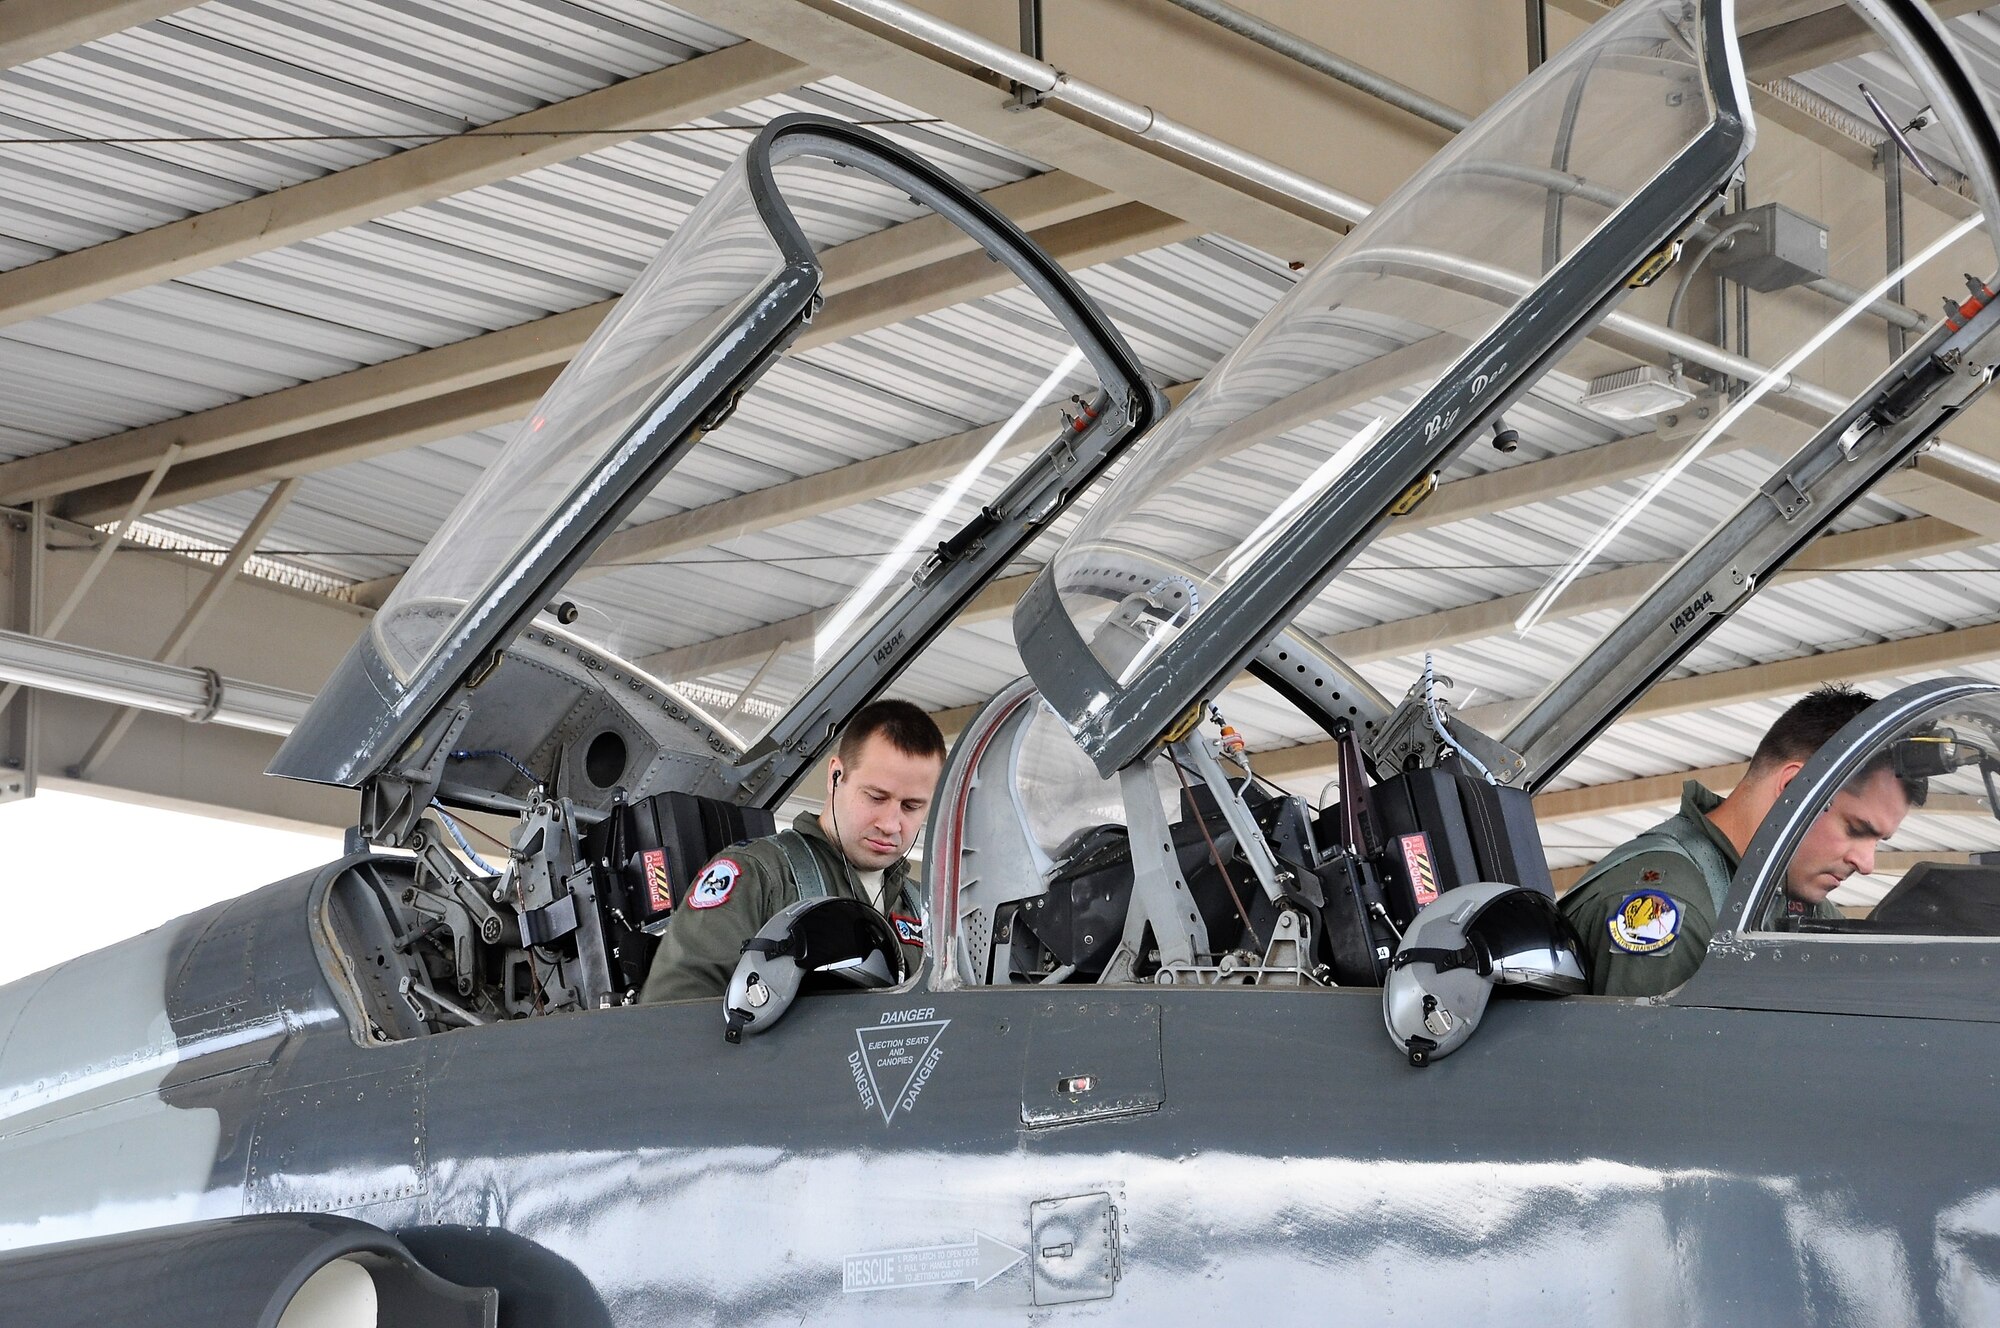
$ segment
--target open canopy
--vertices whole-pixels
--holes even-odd
[[[1992,273],[1978,116],[1934,89],[1957,73],[1898,32],[1878,61],[1876,102],[1899,128],[1927,100],[1937,107],[1915,150],[1940,183],[1908,175],[1918,195],[1899,249],[1885,245],[1880,210],[1858,214],[1819,178],[1826,148],[1788,127],[1753,123],[1731,3],[1635,0],[1606,17],[1461,134],[1290,292],[1148,442],[1063,548],[1016,615],[1016,639],[1036,681],[1103,771],[1128,762],[1237,670],[1284,624],[1321,638],[1402,618],[1399,590],[1421,581],[1420,600],[1508,604],[1513,634],[1442,656],[1441,668],[1515,710],[1590,656],[1633,603],[1816,437],[1889,388],[1892,365],[1936,351],[1938,297],[1966,298],[1962,273]],[[1159,547],[1170,529],[1194,573],[1121,588],[1101,571],[1123,549]],[[1439,529],[1469,515],[1495,515],[1536,557],[1503,563]],[[1527,401],[1534,424],[1487,447],[1508,408]],[[1819,507],[1807,519],[1820,526],[1839,514]]]
[[[622,709],[620,759],[601,758],[563,791],[589,799],[619,787],[682,788],[775,797],[853,708],[876,694],[1162,407],[1110,322],[1015,228],[941,173],[865,130],[805,116],[773,122],[721,179],[559,378],[400,583],[273,764],[273,773],[355,786],[395,768],[405,777],[456,752],[505,753],[509,759],[459,764],[441,784],[448,796],[517,796],[571,767],[566,752],[607,729],[578,719],[579,695]],[[951,398],[899,382],[893,336],[833,362],[814,354],[808,326],[824,295],[819,249],[853,239],[856,190],[938,220],[941,251],[983,249],[1026,287],[1006,324],[958,329],[982,371]],[[933,479],[873,505],[839,546],[721,569],[676,565],[665,529],[677,514],[801,468],[814,448],[912,466]],[[685,618],[726,613],[732,586],[793,595],[812,609],[758,671],[755,705],[705,709],[644,667]],[[934,437],[915,459],[893,455],[915,419]]]

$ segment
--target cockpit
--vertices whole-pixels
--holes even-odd
[[[1006,218],[947,175],[869,131],[812,116],[776,120],[719,181],[581,351],[385,602],[273,764],[272,773],[356,788],[362,797],[352,863],[326,880],[318,908],[328,967],[364,1040],[388,1040],[519,1017],[633,1002],[661,929],[711,853],[772,828],[777,808],[827,751],[844,717],[881,692],[975,595],[1038,539],[1057,537],[1065,511],[1164,413],[1165,401],[1102,311]],[[914,400],[894,383],[895,344],[821,353],[812,320],[857,262],[853,242],[849,201],[858,194],[908,214],[934,255],[981,255],[1021,288],[984,377],[949,400]],[[905,411],[946,432],[922,450],[928,485],[891,484],[844,549],[719,567],[667,557],[687,543],[689,515],[723,486],[740,488],[772,447],[845,459],[883,451],[869,412]],[[674,658],[702,624],[728,620],[731,579],[746,575],[818,606],[766,645],[752,679],[721,703]]]
[[[1107,315],[1009,223],[920,161],[853,128],[797,118],[772,125],[689,219],[409,573],[272,769],[361,789],[364,854],[328,888],[327,943],[382,1038],[631,1000],[655,940],[706,854],[763,831],[853,710],[886,689],[1004,571],[1022,578],[1010,635],[1024,675],[963,710],[926,839],[931,987],[1091,984],[1378,987],[1422,908],[1474,881],[1555,894],[1533,796],[1589,777],[1589,749],[1651,687],[1687,675],[1697,646],[1728,648],[1752,594],[1811,613],[1779,575],[1816,540],[1910,517],[1880,483],[1918,454],[1954,465],[1950,428],[1998,358],[1991,280],[1999,140],[1963,70],[1902,18],[1875,16],[1894,78],[1824,85],[1808,115],[1759,113],[1729,3],[1628,0],[1481,117],[1312,269],[1172,412]],[[654,568],[706,483],[828,434],[867,452],[865,402],[807,354],[840,228],[828,181],[859,176],[933,214],[1025,289],[1009,327],[983,329],[994,368],[962,401],[924,403],[941,433],[912,464],[933,481],[884,504],[842,570]],[[795,588],[802,610],[751,657],[701,662],[678,624],[725,620],[736,573]],[[1869,124],[1916,168],[1893,242],[1824,178],[1856,157],[1828,128]],[[447,809],[507,821],[489,869]],[[1970,712],[1932,723],[1944,750],[1993,751]]]

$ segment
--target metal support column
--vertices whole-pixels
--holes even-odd
[[[1906,235],[1904,201],[1902,182],[1903,159],[1895,141],[1886,138],[1875,150],[1876,164],[1883,176],[1886,255],[1886,272],[1897,272],[1904,265]],[[1901,358],[1907,347],[1908,338],[1905,327],[1890,321],[1886,326],[1889,355],[1892,362]],[[1897,304],[1904,303],[1906,283],[1898,281],[1885,292],[1885,298]]]
[[[27,514],[8,514],[0,525],[0,557],[7,594],[5,623],[10,629],[32,634],[40,627],[46,541],[45,500],[37,500]],[[31,797],[35,794],[39,743],[40,698],[31,692],[20,704],[8,706],[0,699],[0,803]]]
[[[1020,51],[1029,58],[1038,61],[1043,59],[1043,34],[1041,0],[1019,0]],[[1025,110],[1040,106],[1045,96],[1039,89],[1015,81],[1013,85],[1013,96],[1008,109]]]
[[[125,536],[146,507],[168,470],[181,453],[183,445],[177,442],[168,447],[118,522],[106,533],[92,560],[60,607],[36,633],[53,640],[58,638],[94,584],[121,546]],[[5,712],[19,689],[19,685],[11,683],[0,689],[0,712]],[[46,530],[42,547],[46,547]]]
[[[279,482],[153,659],[158,663],[178,663],[191,640],[208,619],[303,481],[300,477],[291,477]],[[91,779],[140,713],[137,708],[125,707],[114,716],[73,771],[73,778]]]
[[[720,717],[718,722],[725,726],[729,725],[751,700],[754,693],[770,669],[792,644],[791,640],[782,640],[774,647],[755,671],[736,699]]]
[[[1526,0],[1526,37],[1528,70],[1532,73],[1548,60],[1546,0]]]

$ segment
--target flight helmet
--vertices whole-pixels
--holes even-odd
[[[888,919],[864,901],[828,895],[801,900],[778,912],[746,943],[725,995],[725,1038],[737,1043],[746,1028],[754,1034],[766,1032],[781,1018],[801,991],[889,987],[905,978],[902,948]]]
[[[1587,970],[1579,937],[1548,894],[1508,884],[1476,883],[1449,890],[1419,912],[1404,935],[1384,985],[1384,1019],[1392,1039],[1417,1067],[1450,1053],[1467,1040],[1479,1022],[1496,984],[1546,994],[1575,994],[1588,990]]]

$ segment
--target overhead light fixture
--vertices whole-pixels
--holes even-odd
[[[1698,394],[1679,375],[1649,364],[1592,379],[1580,399],[1582,405],[1596,414],[1615,420],[1634,420],[1653,416],[1686,405]]]

